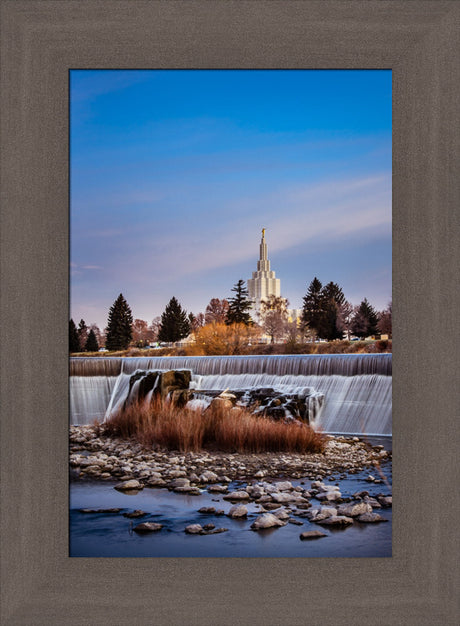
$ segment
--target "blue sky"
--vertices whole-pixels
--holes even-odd
[[[202,312],[212,297],[231,297],[231,288],[240,278],[247,280],[256,268],[261,231],[265,227],[271,266],[281,280],[281,293],[298,309],[314,275],[323,282],[336,281],[354,305],[366,297],[377,310],[385,308],[391,298],[391,71],[248,70],[73,70],[70,77],[71,273],[71,317],[106,327],[108,310],[120,292],[125,296],[135,317],[150,321],[161,313],[173,295],[187,311]]]

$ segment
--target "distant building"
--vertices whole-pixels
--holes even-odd
[[[260,255],[257,264],[257,271],[252,272],[252,278],[247,281],[249,296],[253,303],[252,317],[256,317],[261,308],[261,301],[267,299],[272,295],[280,297],[280,279],[276,279],[275,272],[270,270],[270,262],[268,259],[267,245],[265,239],[265,229],[262,229],[262,236],[260,246]]]
[[[253,319],[259,323],[259,315],[261,308],[261,301],[266,300],[272,295],[280,297],[281,292],[280,279],[276,278],[275,272],[270,269],[270,262],[268,258],[268,254],[267,245],[265,239],[265,229],[262,229],[262,238],[261,238],[259,259],[257,263],[257,271],[252,272],[252,278],[247,280],[248,291],[250,299],[254,302],[251,312]],[[287,309],[289,322],[295,321],[299,326],[302,316],[302,309]]]

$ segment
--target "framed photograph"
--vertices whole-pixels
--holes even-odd
[[[458,569],[451,531],[455,526],[454,434],[456,409],[454,335],[458,294],[452,269],[458,265],[458,212],[455,202],[455,165],[459,156],[454,129],[458,128],[458,5],[454,2],[391,3],[177,2],[56,3],[19,1],[2,4],[2,187],[5,199],[2,217],[2,617],[4,624],[80,624],[83,609],[92,623],[144,624],[321,623],[332,624],[373,621],[384,624],[456,624],[459,615],[456,600]],[[69,262],[77,272],[84,264],[69,247],[70,217],[69,140],[72,134],[69,77],[111,72],[148,72],[268,72],[291,73],[328,70],[392,74],[392,219],[394,326],[394,362],[393,407],[395,499],[391,553],[314,554],[317,558],[293,558],[293,553],[243,556],[235,544],[235,559],[228,553],[182,556],[178,550],[158,554],[111,551],[72,553],[72,535],[69,531],[68,425],[71,414],[68,353],[69,303]],[[272,241],[268,224],[260,224],[255,246],[260,254],[255,279],[269,261],[265,246]],[[84,164],[91,154],[80,152],[81,166],[96,170],[102,163]],[[96,78],[85,87],[104,91],[104,81]],[[117,115],[108,105],[104,115],[108,127]],[[443,503],[435,517],[432,512],[435,500]],[[90,146],[94,137],[78,137]],[[248,283],[255,298],[257,283]],[[88,261],[95,272],[99,263]]]

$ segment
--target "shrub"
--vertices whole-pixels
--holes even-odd
[[[170,402],[158,400],[151,405],[133,404],[110,419],[104,426],[104,434],[117,435],[125,438],[133,437],[146,446],[154,445],[183,452],[196,451],[204,448],[215,449],[228,452],[239,452],[258,453],[270,451],[275,452],[295,452],[302,453],[323,451],[326,439],[323,434],[312,429],[309,425],[299,422],[286,423],[259,416],[255,416],[245,409],[239,408],[226,409],[210,407],[204,410],[198,410],[185,407],[180,409]]]

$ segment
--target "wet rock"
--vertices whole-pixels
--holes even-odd
[[[144,522],[134,527],[133,530],[138,533],[147,533],[159,531],[163,527],[162,524],[150,522]]]
[[[223,527],[221,528],[217,528],[207,531],[204,530],[199,534],[204,535],[219,534],[225,532],[229,531],[228,530],[228,529]]]
[[[360,522],[364,523],[368,523],[387,522],[388,520],[382,517],[380,514],[372,512],[367,512],[358,516],[357,519]]]
[[[176,478],[176,479],[172,481],[167,485],[169,489],[173,489],[174,490],[179,489],[185,487],[190,487],[190,481],[186,478]]]
[[[119,513],[121,510],[121,508],[108,508],[106,509],[79,509],[79,512],[89,514],[98,514],[96,513],[102,514],[115,513]]]
[[[329,502],[333,502],[337,501],[341,499],[341,495],[340,491],[332,490],[330,491],[325,491],[317,494],[316,497],[319,501],[325,500]]]
[[[214,483],[218,481],[219,480],[218,475],[211,471],[204,471],[199,477],[199,482],[204,483]]]
[[[383,507],[387,508],[392,507],[392,496],[378,496],[377,498],[379,502],[382,506]]]
[[[280,509],[280,510],[273,513],[277,518],[284,521],[289,519],[290,515],[286,509]]]
[[[281,527],[286,525],[286,523],[279,519],[274,515],[270,513],[265,513],[257,518],[251,525],[251,529],[256,530],[274,527]]]
[[[210,523],[203,525],[203,530],[208,531],[215,529],[215,525],[211,523]]]
[[[143,489],[144,485],[137,480],[126,480],[128,481],[117,483],[114,487],[115,489],[120,491],[139,490]]]
[[[287,481],[282,481],[284,482],[278,482],[274,483],[274,487],[279,491],[284,491],[293,490],[293,487],[291,482]]]
[[[227,485],[223,485],[213,484],[214,485],[209,485],[207,488],[208,492],[213,493],[227,493],[228,491],[228,487]]]
[[[202,526],[199,524],[191,524],[193,525],[188,525],[185,529],[185,533],[190,534],[200,534],[203,530]]]
[[[270,511],[274,510],[279,509],[281,505],[279,503],[269,502],[264,502],[266,503],[262,503],[265,510]]]
[[[230,508],[228,515],[229,517],[234,519],[239,518],[247,517],[248,513],[248,508],[244,505],[235,505]]]
[[[308,540],[315,539],[327,536],[326,534],[318,530],[314,530],[312,531],[308,531],[302,532],[299,536],[301,540]]]
[[[213,507],[203,507],[199,509],[198,512],[204,514],[214,514],[216,513],[216,509]]]
[[[147,481],[146,486],[149,487],[163,487],[167,485],[166,481],[161,478],[152,478]]]
[[[345,526],[353,524],[353,519],[349,517],[345,516],[333,516],[326,519],[317,522],[321,525],[327,525],[340,527],[341,526]],[[312,520],[316,522],[316,519]]]
[[[360,502],[358,503],[353,503],[342,505],[338,507],[337,512],[340,515],[351,517],[356,517],[363,514],[372,512],[372,508],[370,504],[365,502]]]
[[[141,510],[135,510],[135,511],[124,513],[123,516],[129,518],[138,518],[147,515],[147,513]]]
[[[223,496],[224,501],[225,500],[233,501],[244,500],[249,500],[250,498],[249,494],[245,491],[240,490],[242,491],[234,491],[230,493]]]
[[[297,526],[303,525],[303,522],[294,518],[290,518],[289,520],[288,518],[288,523],[295,525],[299,525]]]
[[[330,507],[321,507],[321,509],[316,513],[312,519],[314,520],[312,521],[318,522],[324,520],[328,518],[337,516],[338,512],[336,508]]]

